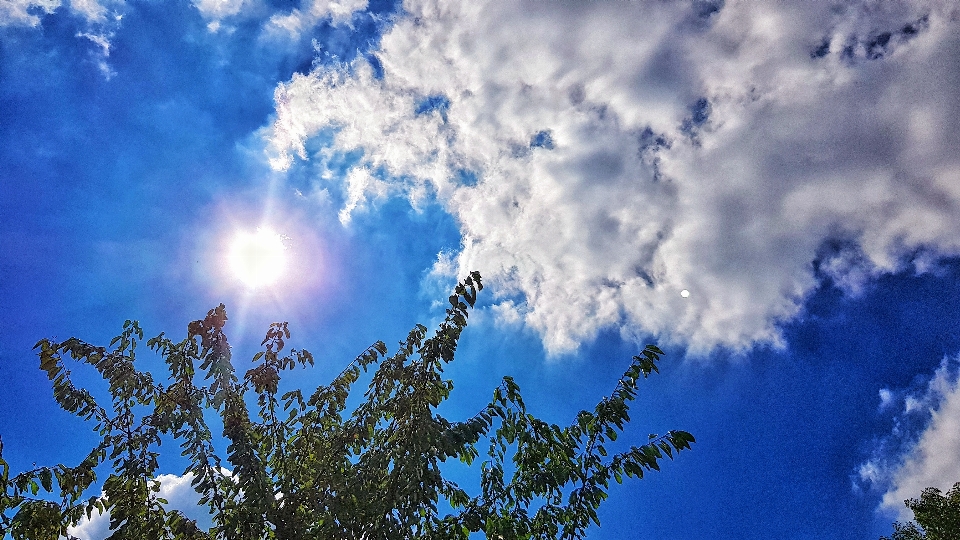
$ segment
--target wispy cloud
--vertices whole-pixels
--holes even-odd
[[[212,20],[218,20],[239,14],[244,6],[252,3],[248,0],[194,0],[194,4],[202,15],[207,19]]]
[[[903,503],[906,499],[918,498],[924,488],[933,487],[946,491],[955,483],[960,481],[960,383],[957,359],[945,359],[922,392],[907,393],[898,399],[891,390],[881,391],[881,406],[886,409],[897,403],[899,407],[892,432],[878,441],[873,458],[863,463],[858,471],[860,479],[884,491],[880,509],[899,515],[900,519],[912,519],[912,515]]]
[[[298,40],[323,20],[329,20],[335,25],[349,24],[354,13],[366,9],[368,5],[368,0],[308,0],[301,9],[294,9],[285,14],[277,14],[271,17],[265,27],[265,33],[272,36],[284,36],[289,39]]]
[[[307,0],[297,7],[290,9],[279,9],[264,0],[193,0],[193,4],[208,22],[208,29],[212,32],[218,32],[225,28],[233,28],[229,25],[243,19],[254,19],[261,25],[264,37],[271,40],[297,41],[309,37],[319,24],[329,21],[332,25],[349,25],[354,14],[367,8],[369,0]]]
[[[954,95],[960,76],[956,9],[951,2],[844,3],[726,2],[448,2],[426,0],[405,2],[402,15],[384,35],[376,59],[299,75],[276,89],[277,117],[271,138],[273,164],[280,170],[310,157],[304,142],[326,130],[335,129],[333,144],[339,152],[362,152],[357,166],[379,172],[411,199],[436,196],[459,221],[464,243],[458,258],[460,270],[477,269],[499,282],[501,314],[537,329],[550,353],[570,351],[605,327],[618,327],[626,337],[652,334],[701,354],[719,347],[743,350],[758,342],[780,344],[779,323],[796,317],[819,278],[815,266],[853,294],[878,273],[902,269],[921,250],[937,256],[960,253],[960,111]],[[358,185],[384,193],[382,184],[352,182],[346,215],[363,205]]]
[[[6,0],[0,4],[0,26],[36,26],[40,24],[40,17],[44,14],[52,14],[63,5],[62,0]],[[98,24],[107,22],[112,11],[124,4],[123,0],[106,0],[106,5],[98,0],[69,0],[66,5],[69,12],[82,18],[89,24]]]
[[[111,50],[111,40],[115,31],[119,28],[123,10],[126,4],[124,0],[69,0],[65,7],[61,0],[4,0],[0,5],[0,27],[18,26],[35,27],[40,25],[42,16],[53,15],[59,10],[79,19],[79,29],[74,37],[88,40],[93,47],[91,54],[95,63],[105,78],[109,79],[115,74],[108,62]]]
[[[61,0],[8,0],[0,3],[0,26],[37,26],[40,21],[40,13],[51,14],[61,5]]]

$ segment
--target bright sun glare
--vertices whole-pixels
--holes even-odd
[[[257,288],[275,283],[283,273],[286,261],[285,248],[282,237],[271,230],[259,227],[255,233],[243,232],[238,232],[234,239],[230,250],[229,259],[230,266],[234,274],[249,288]]]

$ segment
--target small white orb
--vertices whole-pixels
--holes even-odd
[[[686,298],[687,298],[691,295],[690,294],[689,290],[685,289],[683,289],[680,293],[681,297]]]

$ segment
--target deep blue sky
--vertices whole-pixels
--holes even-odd
[[[669,353],[661,374],[643,382],[626,442],[644,442],[648,433],[684,428],[699,441],[660,472],[615,488],[589,538],[875,539],[889,533],[902,499],[937,481],[942,489],[960,480],[960,447],[950,439],[960,399],[956,376],[960,337],[960,163],[956,162],[960,44],[949,6],[919,1],[877,12],[854,2],[841,10],[730,2],[508,4],[456,10],[442,3],[234,1],[225,3],[133,0],[43,7],[33,0],[17,0],[0,10],[0,427],[5,457],[15,469],[78,460],[93,439],[86,425],[58,410],[31,347],[42,337],[108,342],[126,319],[139,319],[147,334],[178,333],[221,301],[228,306],[236,362],[252,355],[268,322],[289,320],[296,345],[315,352],[317,369],[295,376],[305,388],[324,382],[373,341],[398,342],[414,324],[436,322],[449,287],[465,270],[480,269],[489,283],[450,369],[456,388],[447,412],[465,418],[481,407],[503,374],[515,376],[531,409],[561,424],[608,393],[642,343],[657,342]],[[229,271],[226,252],[235,234],[263,225],[285,235],[290,268],[276,285],[251,292]],[[178,474],[181,465],[171,458],[164,473]]]

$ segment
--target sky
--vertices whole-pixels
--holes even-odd
[[[375,340],[396,344],[415,323],[436,324],[453,283],[475,269],[487,285],[449,371],[456,385],[445,414],[466,419],[483,406],[503,375],[514,375],[531,410],[561,425],[608,393],[644,343],[656,343],[667,352],[660,374],[643,382],[623,444],[644,443],[648,433],[687,429],[698,441],[658,473],[614,488],[588,538],[877,539],[910,514],[901,503],[930,485],[945,490],[960,480],[960,7],[950,0],[739,1],[731,0],[564,1],[320,0],[3,0],[0,4],[0,436],[13,470],[78,461],[95,442],[91,427],[59,410],[31,347],[41,337],[107,343],[127,319],[138,319],[148,335],[185,333],[187,323],[223,301],[237,366],[253,355],[269,322],[289,321],[296,346],[313,351],[318,366],[291,376],[289,384],[309,389],[326,382]],[[276,282],[253,288],[236,268],[236,239],[258,231],[282,242],[285,264]],[[190,510],[195,500],[177,457],[163,457],[163,492],[174,506]],[[105,538],[105,515],[80,524],[73,533],[88,540]],[[77,367],[77,382],[95,384],[94,376]]]

